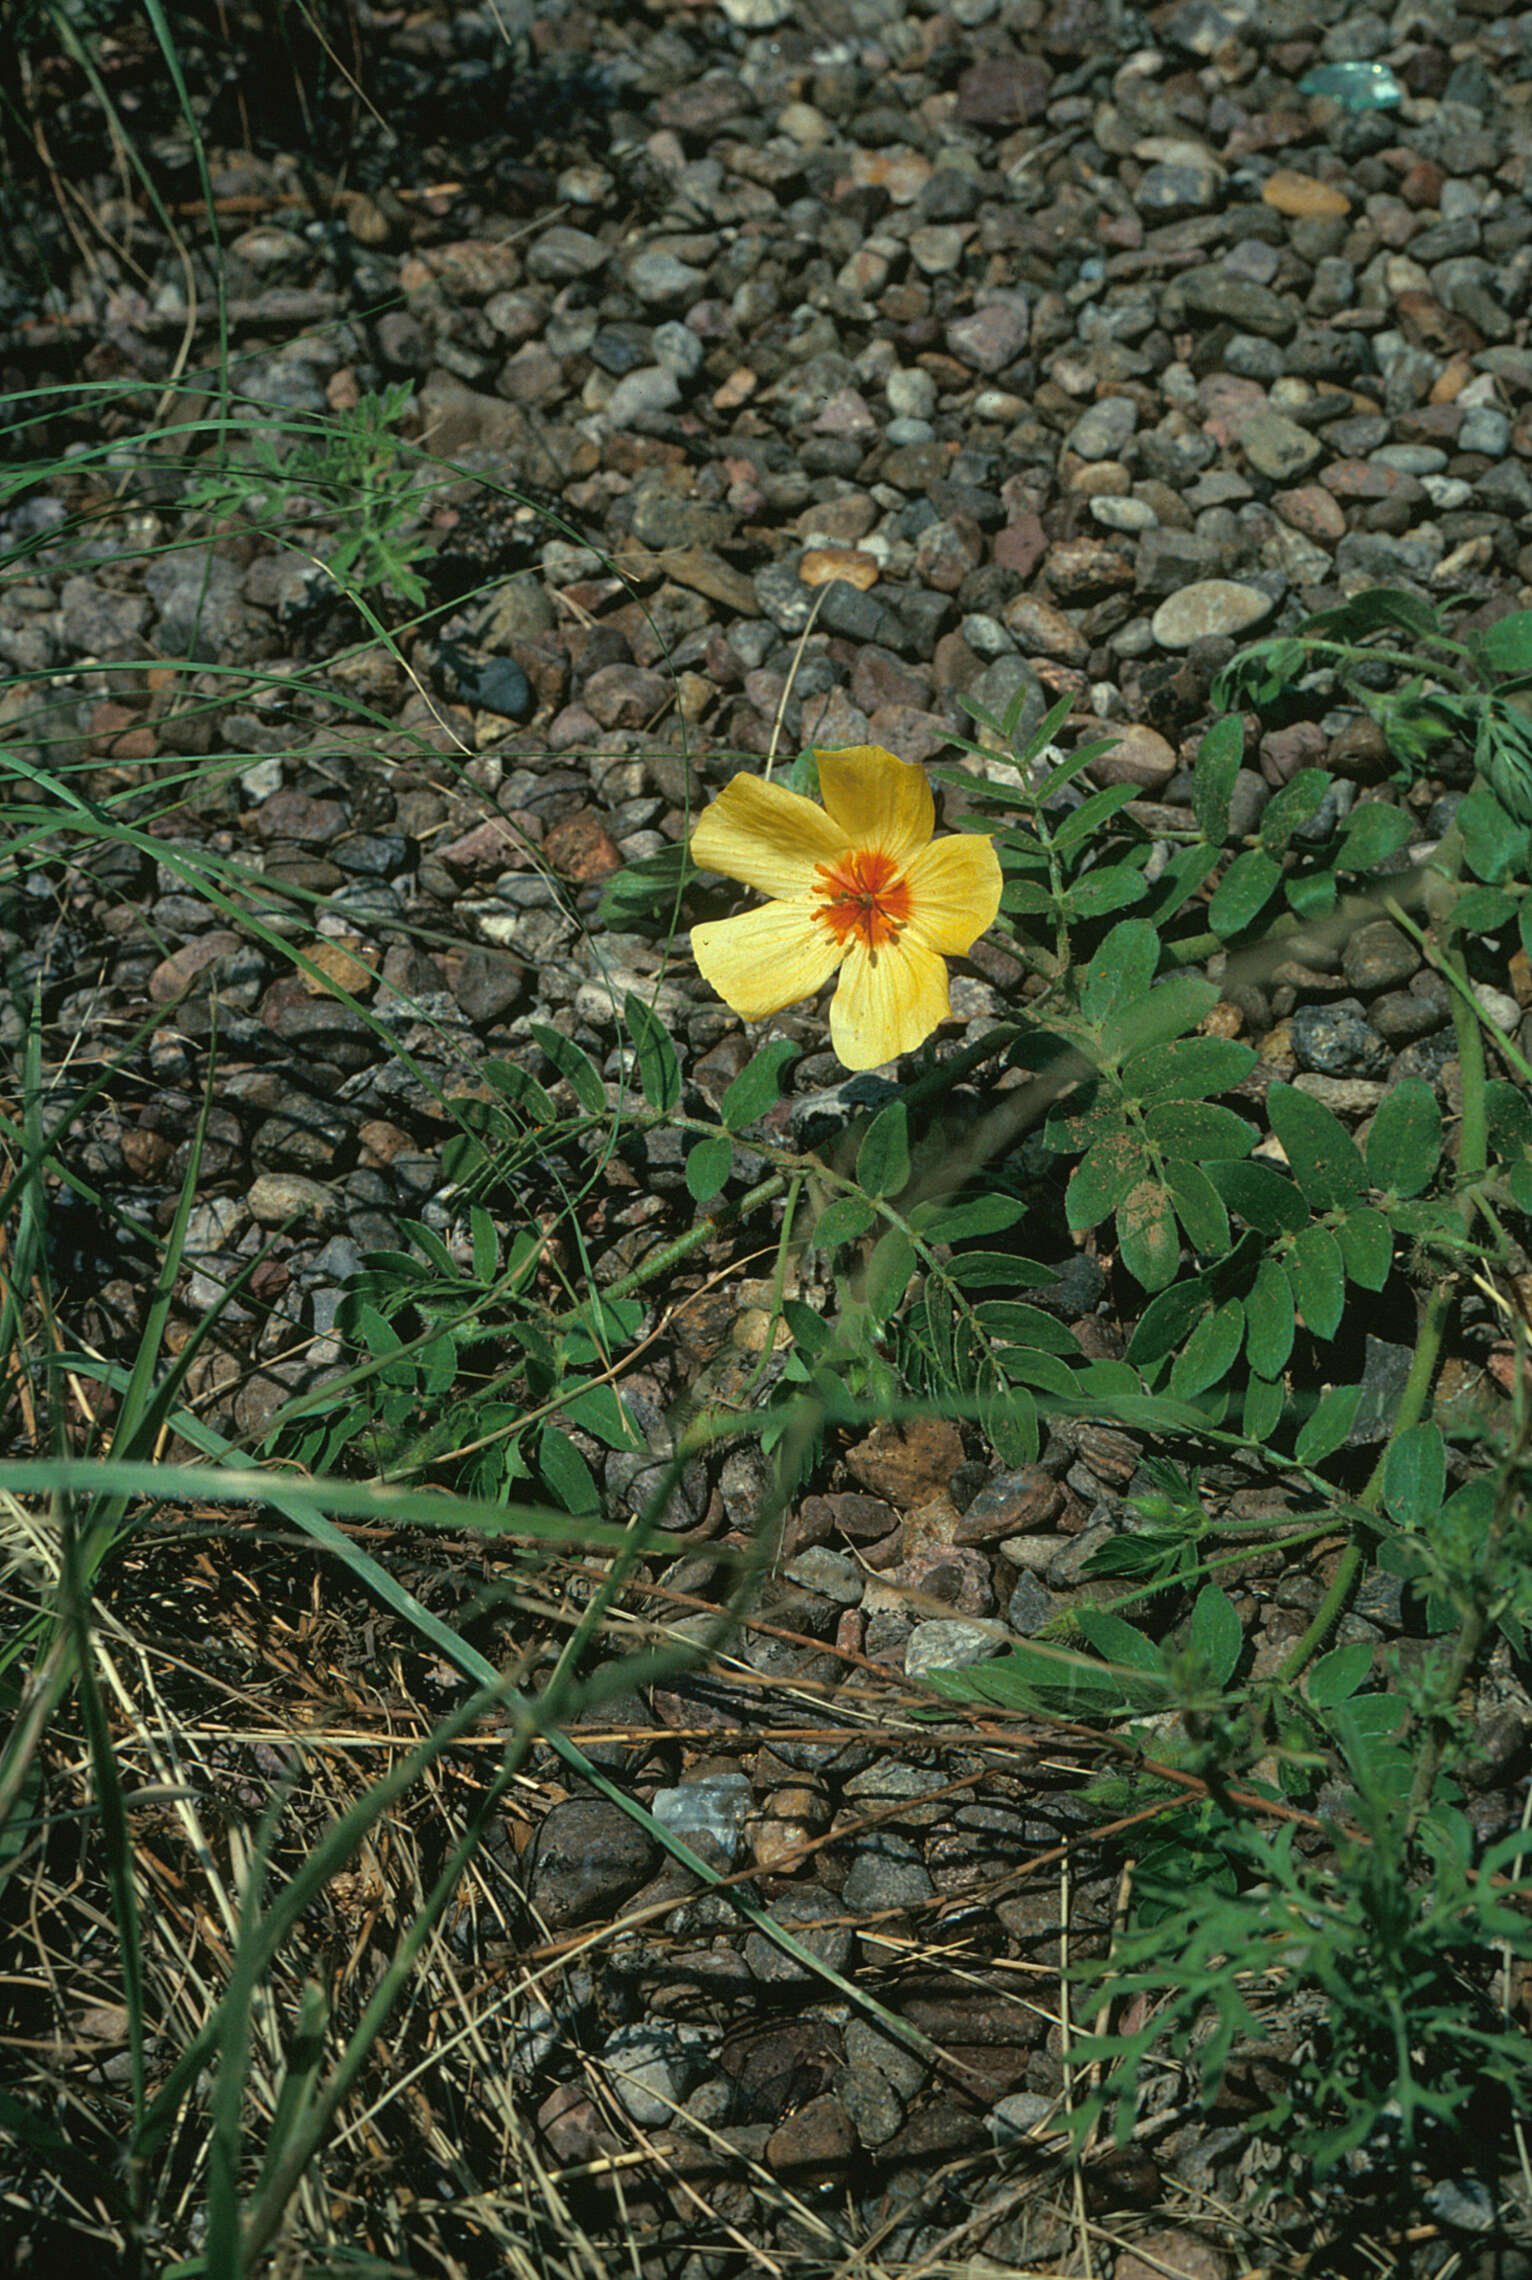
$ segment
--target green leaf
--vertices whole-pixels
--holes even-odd
[[[1247,1155],[1260,1136],[1254,1127],[1230,1110],[1206,1101],[1168,1101],[1150,1109],[1145,1121],[1152,1140],[1165,1154],[1198,1163],[1239,1158]]]
[[[1213,724],[1199,745],[1193,767],[1193,807],[1201,833],[1214,849],[1222,846],[1228,834],[1233,785],[1243,757],[1244,725],[1240,715],[1231,713]]]
[[[1497,887],[1479,886],[1462,892],[1453,904],[1452,924],[1462,934],[1489,934],[1495,932],[1532,906],[1532,899],[1524,896],[1519,902]]]
[[[566,1435],[551,1425],[545,1425],[538,1439],[538,1470],[546,1486],[566,1512],[578,1516],[597,1514],[600,1509],[600,1494],[585,1458]]]
[[[1174,1200],[1177,1213],[1193,1248],[1203,1254],[1225,1254],[1229,1248],[1230,1232],[1226,1210],[1220,1197],[1200,1165],[1192,1161],[1173,1158],[1165,1164],[1164,1177]]]
[[[1247,1326],[1246,1349],[1251,1369],[1261,1378],[1277,1380],[1290,1357],[1295,1335],[1295,1313],[1292,1287],[1281,1263],[1268,1254],[1261,1259],[1245,1304]]]
[[[1262,1444],[1270,1442],[1280,1423],[1286,1404],[1285,1390],[1281,1383],[1252,1373],[1247,1384],[1242,1419],[1242,1430],[1247,1439]]]
[[[1446,1448],[1440,1428],[1433,1421],[1418,1423],[1397,1435],[1388,1450],[1384,1478],[1384,1504],[1390,1515],[1403,1528],[1422,1529],[1441,1512],[1446,1496]]]
[[[1120,862],[1078,877],[1060,899],[1060,908],[1068,916],[1082,921],[1100,918],[1143,899],[1149,890],[1142,871]]]
[[[1209,1583],[1198,1594],[1188,1628],[1188,1645],[1212,1683],[1221,1688],[1226,1685],[1237,1667],[1244,1648],[1243,1626],[1237,1611],[1226,1593],[1215,1584]]]
[[[952,1282],[964,1289],[1014,1284],[1025,1287],[1045,1287],[1057,1281],[1057,1270],[1040,1262],[1004,1252],[977,1250],[954,1254],[940,1271]]]
[[[1494,1155],[1506,1162],[1522,1159],[1532,1147],[1532,1103],[1521,1089],[1503,1080],[1493,1079],[1485,1086],[1485,1111],[1489,1146]]]
[[[1081,1632],[1104,1660],[1127,1670],[1158,1678],[1165,1676],[1164,1656],[1158,1645],[1121,1618],[1099,1607],[1083,1603],[1076,1612]]]
[[[1066,1220],[1076,1233],[1094,1226],[1118,1208],[1145,1177],[1150,1163],[1144,1143],[1132,1132],[1122,1130],[1095,1143],[1076,1168],[1066,1189]]]
[[[1068,1326],[1043,1310],[1018,1302],[1003,1300],[986,1300],[978,1303],[974,1310],[975,1318],[987,1333],[995,1339],[1034,1347],[1053,1354],[1078,1357],[1079,1346]]]
[[[690,861],[686,842],[681,841],[627,865],[606,882],[596,916],[599,926],[618,932],[668,925],[673,919],[684,886],[698,874]]]
[[[558,1122],[558,1113],[548,1093],[526,1069],[498,1058],[488,1058],[481,1065],[481,1075],[506,1101],[521,1109],[540,1123],[549,1125]]]
[[[1344,1444],[1355,1420],[1362,1393],[1361,1385],[1333,1387],[1323,1394],[1296,1438],[1295,1455],[1299,1464],[1315,1467]]]
[[[1501,753],[1501,770],[1493,791],[1488,782],[1480,781],[1460,804],[1455,820],[1462,833],[1466,862],[1476,877],[1492,885],[1503,879],[1524,879],[1527,875],[1532,837],[1496,795],[1502,788],[1514,790],[1504,756],[1506,748],[1489,743],[1485,746],[1488,758]]]
[[[906,1106],[902,1100],[895,1100],[880,1110],[873,1118],[862,1141],[856,1160],[856,1179],[869,1195],[895,1195],[909,1183],[910,1163]]]
[[[1316,814],[1323,803],[1332,779],[1325,770],[1311,768],[1300,770],[1268,804],[1262,814],[1258,828],[1261,848],[1271,857],[1278,857],[1285,852],[1294,832]]]
[[[1532,721],[1520,700],[1489,696],[1482,705],[1475,751],[1475,764],[1510,817],[1522,825],[1532,822]],[[1506,876],[1506,868],[1482,871],[1476,861],[1473,867],[1485,878]],[[1515,875],[1524,877],[1524,867],[1518,863]]]
[[[772,1039],[761,1047],[725,1091],[720,1110],[721,1120],[732,1131],[738,1131],[764,1117],[776,1104],[781,1094],[783,1077],[800,1050],[790,1039]]]
[[[821,1316],[801,1300],[784,1297],[781,1311],[797,1345],[812,1357],[824,1353],[831,1343],[832,1331]]]
[[[1445,641],[1445,623],[1437,609],[1423,598],[1400,589],[1371,587],[1304,620],[1298,628],[1299,635],[1310,635],[1345,644],[1357,643],[1376,631],[1397,627],[1420,639]]]
[[[678,1105],[681,1092],[681,1071],[675,1048],[664,1025],[650,1006],[633,992],[628,992],[623,1003],[625,1020],[636,1045],[640,1083],[645,1097],[651,1107],[663,1113]]]
[[[1219,1000],[1217,986],[1200,975],[1187,974],[1166,978],[1103,1025],[1100,1034],[1102,1051],[1106,1057],[1128,1059],[1193,1029]]]
[[[1207,1175],[1229,1208],[1260,1234],[1295,1233],[1309,1223],[1309,1207],[1293,1182],[1263,1161],[1219,1160],[1207,1164]]]
[[[1255,921],[1281,882],[1281,866],[1262,848],[1250,848],[1236,857],[1216,889],[1208,905],[1208,924],[1224,940],[1239,933]]]
[[[1392,1228],[1382,1213],[1367,1205],[1351,1211],[1335,1230],[1348,1278],[1361,1288],[1375,1292],[1383,1290],[1392,1268],[1394,1240]]]
[[[1097,1028],[1148,992],[1159,959],[1160,945],[1156,930],[1144,920],[1128,920],[1111,929],[1086,968],[1081,990],[1081,1009],[1085,1020]]]
[[[1144,1309],[1126,1348],[1128,1362],[1142,1366],[1150,1365],[1178,1349],[1209,1306],[1206,1277],[1192,1276],[1178,1281],[1154,1297]]]
[[[1369,800],[1353,808],[1345,823],[1335,867],[1353,873],[1364,873],[1372,870],[1407,844],[1415,825],[1410,813],[1379,800]]]
[[[1328,1109],[1309,1095],[1285,1084],[1275,1084],[1267,1090],[1267,1114],[1301,1191],[1316,1212],[1346,1206],[1361,1199],[1368,1184],[1366,1168],[1350,1133]]]
[[[1309,1670],[1303,1688],[1311,1705],[1321,1709],[1331,1707],[1351,1697],[1372,1673],[1373,1649],[1371,1641],[1359,1640],[1339,1646],[1320,1657]]]
[[[1191,1398],[1224,1379],[1237,1357],[1245,1332],[1245,1310],[1239,1299],[1230,1299],[1206,1315],[1191,1333],[1176,1358],[1170,1373],[1170,1390],[1178,1397]]]
[[[1002,1195],[990,1195],[970,1198],[955,1203],[942,1199],[925,1202],[914,1207],[907,1215],[910,1225],[933,1240],[955,1244],[1005,1231],[1026,1215],[1027,1206],[1018,1198]]]
[[[1473,640],[1481,662],[1492,673],[1503,675],[1532,673],[1532,611],[1525,610],[1510,613],[1476,635]]]
[[[1139,786],[1129,783],[1112,785],[1085,798],[1077,808],[1069,812],[1052,832],[1052,844],[1056,854],[1062,854],[1091,837],[1123,807],[1141,795]]]
[[[607,1381],[580,1387],[568,1383],[560,1390],[559,1407],[562,1416],[591,1434],[611,1449],[632,1452],[646,1446],[615,1387]]]
[[[1295,1303],[1310,1334],[1327,1339],[1332,1337],[1339,1325],[1344,1307],[1344,1266],[1339,1244],[1327,1228],[1313,1223],[1294,1238],[1285,1264]]]
[[[733,1159],[733,1143],[721,1136],[706,1136],[698,1140],[688,1153],[685,1163],[685,1182],[693,1200],[704,1206],[724,1188],[730,1175]]]
[[[1442,1152],[1442,1115],[1433,1088],[1419,1077],[1406,1077],[1386,1092],[1372,1120],[1366,1143],[1366,1172],[1373,1187],[1407,1199],[1421,1194],[1433,1180]]]
[[[822,1211],[812,1227],[811,1237],[814,1249],[825,1256],[842,1245],[858,1240],[869,1232],[877,1216],[872,1206],[860,1196],[849,1195],[836,1198]]]
[[[531,1034],[548,1060],[570,1086],[580,1106],[591,1115],[604,1115],[608,1106],[604,1083],[599,1071],[581,1048],[560,1032],[546,1024],[534,1022],[529,1025]]]
[[[997,1346],[995,1350],[996,1362],[1009,1380],[1028,1385],[1065,1400],[1073,1399],[1079,1392],[1078,1372],[1061,1356],[1030,1347]]]
[[[499,1242],[492,1216],[480,1205],[474,1203],[470,1208],[470,1227],[474,1273],[479,1282],[487,1283],[493,1280],[499,1261]]]
[[[918,1261],[914,1248],[901,1229],[888,1228],[876,1243],[867,1265],[862,1296],[870,1314],[879,1322],[887,1321],[902,1302]]]
[[[1116,1222],[1118,1240],[1124,1264],[1148,1292],[1158,1291],[1174,1279],[1180,1260],[1180,1235],[1167,1191],[1156,1179],[1142,1179],[1118,1208]]]
[[[1121,1070],[1124,1088],[1146,1106],[1159,1102],[1197,1100],[1220,1093],[1240,1082],[1257,1062],[1254,1050],[1233,1040],[1194,1036],[1155,1046],[1130,1058]],[[1236,1147],[1228,1152],[1241,1155],[1245,1150]]]

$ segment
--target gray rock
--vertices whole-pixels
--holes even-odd
[[[1138,426],[1138,407],[1131,397],[1113,396],[1101,399],[1084,413],[1069,434],[1068,445],[1078,456],[1089,461],[1115,459]]]
[[[647,307],[671,307],[700,298],[707,281],[704,271],[661,250],[643,248],[631,256],[625,264],[625,274],[630,288]]]
[[[1383,1072],[1389,1062],[1388,1050],[1357,1007],[1341,1002],[1328,1005],[1302,1005],[1290,1017],[1290,1038],[1299,1068],[1332,1077],[1365,1076]]]
[[[651,1808],[654,1818],[678,1837],[688,1840],[699,1834],[712,1838],[732,1866],[739,1854],[752,1796],[751,1783],[745,1774],[725,1774],[656,1791]]]
[[[997,1623],[946,1617],[918,1623],[906,1643],[905,1674],[914,1679],[927,1671],[965,1667],[985,1660],[1002,1651],[1006,1643],[1005,1629]]]
[[[1164,649],[1186,649],[1199,640],[1216,636],[1237,635],[1262,622],[1276,606],[1273,597],[1255,586],[1223,579],[1208,579],[1173,594],[1157,608],[1150,623],[1155,641]]]
[[[884,1909],[917,1906],[934,1897],[935,1887],[914,1842],[887,1831],[868,1831],[857,1838],[855,1856],[846,1878],[841,1897],[845,1907],[859,1913],[873,1913]]]
[[[797,1885],[780,1894],[767,1908],[766,1914],[796,1939],[809,1953],[835,1971],[844,1972],[851,1959],[853,1932],[842,1920],[843,1907],[829,1891]],[[801,1963],[758,1930],[751,1930],[744,1943],[744,1958],[754,1978],[763,1985],[783,1989],[807,1989],[823,1984],[808,1965]]]
[[[650,1877],[658,1850],[647,1831],[620,1807],[604,1798],[572,1797],[555,1806],[541,1824],[532,1845],[527,1884],[529,1904],[554,1933],[592,1920],[607,1919]]]
[[[640,420],[655,417],[671,410],[680,400],[680,382],[674,369],[666,365],[656,364],[639,368],[618,381],[606,403],[603,415],[610,427],[620,430]]]

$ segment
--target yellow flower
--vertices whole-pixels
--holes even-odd
[[[760,908],[691,929],[692,950],[704,978],[742,1019],[762,1019],[813,995],[839,969],[839,979],[830,1013],[831,1042],[848,1069],[874,1068],[917,1046],[951,1013],[944,957],[965,954],[998,914],[1001,866],[986,836],[934,838],[934,802],[923,770],[876,746],[817,753],[823,805],[749,775],[736,775],[702,817],[691,840],[691,857],[699,867],[724,873],[772,898]]]

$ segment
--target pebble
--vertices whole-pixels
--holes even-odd
[[[1260,589],[1234,581],[1217,578],[1197,581],[1172,594],[1156,609],[1151,620],[1152,637],[1162,649],[1186,649],[1199,640],[1242,633],[1262,623],[1276,607],[1272,596]]]

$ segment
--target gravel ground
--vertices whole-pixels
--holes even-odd
[[[964,696],[1035,719],[1063,691],[1120,737],[1096,778],[1138,786],[1144,819],[1185,804],[1212,677],[1237,643],[1375,584],[1469,597],[1478,623],[1532,603],[1532,15],[1439,0],[1340,10],[1308,0],[960,0],[940,13],[895,0],[730,0],[608,15],[560,5],[355,17],[358,70],[398,142],[360,105],[284,157],[252,76],[256,156],[220,109],[208,122],[240,390],[277,412],[319,412],[408,379],[438,486],[423,495],[437,620],[371,647],[303,552],[242,534],[187,546],[173,506],[145,497],[130,558],[57,526],[101,485],[63,478],[4,509],[0,538],[38,542],[0,604],[0,661],[49,690],[51,758],[90,767],[98,790],[141,786],[170,850],[214,848],[324,901],[302,938],[384,1029],[223,925],[174,869],[125,854],[39,865],[9,890],[7,1046],[22,1042],[26,991],[43,983],[46,1055],[88,1070],[146,1024],[126,1077],[76,1128],[75,1167],[117,1203],[163,1225],[217,1038],[218,1083],[189,1245],[188,1324],[294,1216],[197,1373],[208,1414],[242,1440],[326,1365],[345,1277],[407,1217],[448,1230],[432,1084],[461,1093],[489,1054],[548,1071],[529,1024],[551,1022],[617,1076],[623,991],[653,993],[699,1100],[715,1102],[751,1046],[681,954],[592,923],[607,878],[686,834],[688,812],[751,756],[874,741],[914,760],[954,759]],[[635,1710],[634,1782],[660,1816],[755,1888],[974,2070],[960,2093],[695,1900],[658,1941],[635,1933],[564,1973],[563,2020],[600,2021],[628,2123],[683,2150],[714,2130],[801,2196],[767,2217],[744,2169],[695,2181],[707,2216],[653,2197],[653,2268],[703,2275],[727,2224],[755,2225],[783,2258],[874,2235],[888,2264],[939,2252],[1063,2270],[1070,2231],[990,2150],[1052,2115],[1062,2082],[1058,2023],[1015,2002],[1018,1975],[1057,1965],[1059,1887],[1018,1873],[1076,1822],[1069,1758],[1009,1775],[991,1746],[867,1738],[877,1682],[1050,1619],[1142,1480],[1139,1444],[1103,1427],[1053,1435],[1037,1467],[1003,1472],[950,1425],[868,1435],[791,1514],[783,1564],[732,1676],[663,1690]],[[34,213],[0,289],[6,385],[122,380],[121,432],[143,418],[185,336],[211,350],[213,305],[89,151],[89,106],[63,72],[51,132],[118,253]],[[1261,1064],[1356,1122],[1407,1072],[1454,1093],[1447,995],[1396,929],[1372,925],[1319,966],[1281,968],[1230,1010]],[[1260,2159],[1231,2112],[1167,2123],[1107,2174],[1111,2210],[1159,2211],[1114,2269],[1222,2280],[1246,2266],[1236,2226]],[[614,1807],[570,1795],[543,1818],[516,1869],[551,1938],[673,1893],[671,1874]],[[1300,766],[1333,769],[1335,815],[1388,771],[1371,724],[1340,713],[1252,735],[1234,796],[1247,825]],[[585,1229],[601,1280],[628,1269],[693,1211],[658,1135]],[[60,1255],[98,1347],[129,1352],[144,1294],[96,1218],[68,1216]],[[622,2148],[550,2034],[527,2081],[546,2158],[570,2166]],[[749,1527],[762,1487],[738,1454],[682,1492],[691,1544],[658,1581],[707,1600],[709,1534]],[[760,1289],[745,1280],[647,1359],[633,1386],[661,1415],[715,1359]],[[1249,1578],[1258,1674],[1301,1634],[1328,1572],[1318,1558]],[[879,1096],[879,1079],[844,1082],[811,1008],[776,1025],[800,1042],[793,1129]],[[1474,1810],[1488,1835],[1517,1816],[1532,1707],[1503,1673],[1483,1689],[1504,1745]],[[191,182],[145,41],[126,38],[115,66],[171,186]],[[984,944],[955,980],[952,1046],[983,1036],[1013,992],[1015,963]],[[1433,2212],[1438,2270],[1526,2272],[1503,2247],[1474,2263],[1481,2212],[1465,2186]],[[1386,63],[1404,93],[1394,108],[1349,108],[1300,84],[1322,66]],[[1082,1258],[1064,1310],[1106,1352],[1122,1331],[1119,1298]],[[1494,1015],[1532,1051],[1532,973],[1520,955],[1488,984]],[[1398,1584],[1367,1583],[1342,1635],[1379,1640],[1399,1628]],[[763,1739],[778,1682],[845,1735]],[[1106,1876],[1072,1893],[1077,1947],[1111,1917]],[[1452,786],[1411,787],[1423,840],[1445,827]],[[917,1933],[964,1943],[951,1968],[898,1948]],[[186,676],[143,669],[192,657],[201,707],[176,712]],[[1375,1338],[1366,1364],[1382,1387],[1403,1349]],[[1472,1353],[1449,1364],[1466,1399],[1484,1372]],[[1314,2211],[1285,2211],[1294,2260]]]

